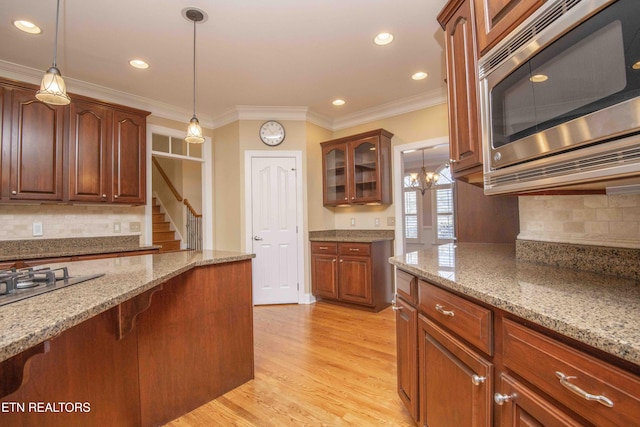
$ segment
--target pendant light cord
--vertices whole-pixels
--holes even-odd
[[[195,19],[193,20],[194,26],[194,31],[193,54],[193,111],[194,113],[193,115],[195,118],[196,114],[196,23],[197,23]]]
[[[57,60],[56,62],[57,54],[57,44],[58,34],[59,16],[60,0],[57,0],[56,19],[56,23],[54,39],[54,44],[53,63],[53,67],[57,67]]]

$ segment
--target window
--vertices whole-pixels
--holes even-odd
[[[451,241],[455,238],[454,221],[453,178],[452,180],[450,168],[447,165],[439,169],[440,178],[435,185],[435,191],[436,229],[436,237],[438,243],[443,243]]]
[[[184,140],[183,136],[177,137],[155,133],[152,133],[152,154],[166,154],[170,155],[165,157],[183,158],[197,160],[203,159],[202,144],[194,144],[188,143]]]
[[[410,186],[411,180],[408,174],[404,178],[404,236],[408,243],[418,242],[420,238],[419,229],[419,215],[420,207],[417,201],[421,200],[418,196],[418,190],[417,190]]]

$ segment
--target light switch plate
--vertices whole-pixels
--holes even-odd
[[[113,233],[120,233],[121,231],[121,224],[119,222],[115,222],[113,225]]]
[[[395,226],[395,217],[387,217],[387,226]]]
[[[356,220],[355,218],[351,218],[350,220],[350,224],[351,226],[355,226],[356,224]]]
[[[380,227],[380,218],[375,218],[374,221],[374,226],[376,227]]]
[[[130,222],[129,225],[129,231],[134,232],[140,232],[141,230],[141,226],[140,222]]]

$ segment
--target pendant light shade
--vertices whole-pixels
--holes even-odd
[[[202,129],[197,118],[194,114],[189,123],[187,130],[187,135],[184,140],[189,143],[203,143],[204,139]]]
[[[54,47],[53,64],[46,72],[41,82],[40,89],[36,93],[36,98],[45,103],[53,105],[68,105],[71,101],[66,92],[66,86],[56,63],[57,51],[58,26],[59,16],[59,10],[60,0],[57,0],[56,21],[56,25],[54,41]]]
[[[185,141],[189,143],[202,143],[206,140],[203,135],[202,129],[196,116],[196,24],[204,19],[204,15],[199,9],[188,9],[185,15],[187,19],[193,21],[193,115],[189,123],[186,136]]]

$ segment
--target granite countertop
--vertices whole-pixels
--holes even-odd
[[[197,266],[239,261],[254,258],[255,254],[219,251],[182,251],[176,252],[54,264],[49,266],[68,266],[70,275],[77,276],[101,273],[106,273],[102,277],[5,305],[0,307],[0,322],[3,326],[0,336],[0,361],[5,360],[64,331],[135,296]]]
[[[422,251],[391,257],[389,262],[401,269],[433,283],[469,296],[635,364],[640,364],[640,281],[595,273],[516,260],[514,245],[482,244],[447,244]]]
[[[343,229],[339,230],[331,230],[309,231],[309,241],[336,242],[347,242],[370,243],[381,241],[387,241],[394,240],[395,234],[395,230],[352,230]]]
[[[113,253],[142,251],[161,248],[156,245],[139,245],[139,235],[127,235],[123,236],[107,236],[72,238],[16,240],[0,241],[0,261],[11,261],[87,255]]]

